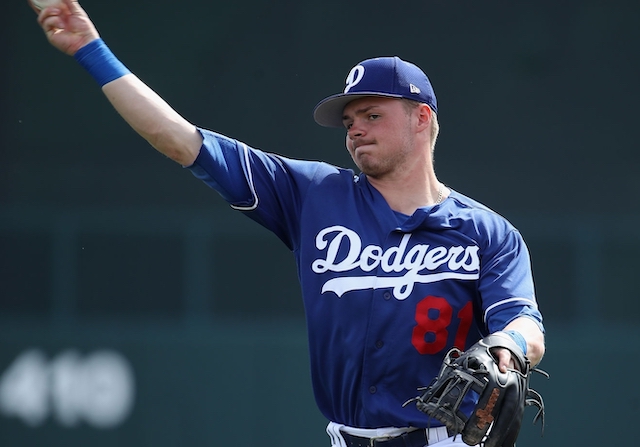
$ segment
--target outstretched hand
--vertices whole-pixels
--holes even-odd
[[[81,48],[90,42],[100,37],[97,30],[85,11],[76,0],[61,0],[56,4],[46,8],[41,11],[29,0],[29,4],[38,14],[38,22],[44,31],[50,43],[56,48],[66,54],[72,56]]]

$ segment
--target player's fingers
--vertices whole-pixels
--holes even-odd
[[[49,7],[39,11],[38,22],[43,28],[45,27],[47,22],[53,17],[59,17],[62,13],[60,9],[56,7]]]
[[[72,14],[76,14],[80,13],[84,11],[77,0],[63,0],[63,2]]]
[[[511,356],[511,352],[507,349],[500,348],[496,350],[495,355],[496,356],[499,369],[501,372],[506,373],[508,369],[515,369],[515,363]]]
[[[48,35],[52,32],[57,31],[61,29],[64,29],[65,25],[63,19],[58,15],[49,15],[43,19],[41,25],[44,31]]]
[[[64,24],[59,17],[50,17],[42,23],[42,28],[47,36],[51,36],[54,32],[58,32],[59,30],[64,29]]]

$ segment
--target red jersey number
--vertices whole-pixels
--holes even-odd
[[[417,323],[413,330],[412,339],[412,344],[420,354],[436,354],[446,347],[449,334],[449,329],[453,318],[453,309],[446,299],[440,297],[428,296],[416,305],[415,319]],[[472,303],[468,302],[457,314],[457,318],[459,322],[457,331],[454,342],[454,346],[460,349],[464,349],[467,336],[472,323],[473,315]]]

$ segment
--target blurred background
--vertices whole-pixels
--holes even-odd
[[[544,436],[530,422],[536,411],[528,408],[518,446],[604,445],[629,439],[640,411],[640,387],[629,377],[640,365],[640,296],[636,282],[640,267],[640,158],[637,139],[640,66],[639,2],[628,0],[582,0],[523,2],[454,0],[313,2],[287,0],[222,2],[151,0],[85,0],[82,4],[115,54],[191,122],[239,139],[255,147],[296,158],[320,159],[351,168],[341,131],[319,128],[310,114],[319,99],[342,90],[347,72],[361,59],[395,54],[424,68],[438,95],[441,132],[436,153],[436,173],[447,185],[492,207],[519,227],[531,250],[540,306],[546,318],[548,353],[541,365],[552,378],[534,377],[531,384],[546,398],[547,418]],[[232,446],[277,445],[281,447],[329,446],[324,419],[315,407],[310,384],[303,310],[292,255],[270,233],[232,210],[212,191],[182,168],[158,155],[119,118],[90,77],[71,59],[49,46],[25,0],[3,3],[5,23],[0,29],[2,67],[0,74],[0,445],[4,446]]]

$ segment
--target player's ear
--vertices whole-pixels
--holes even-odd
[[[425,129],[430,129],[431,125],[431,121],[433,114],[432,110],[428,105],[423,103],[418,106],[417,108],[418,126],[421,130]]]

